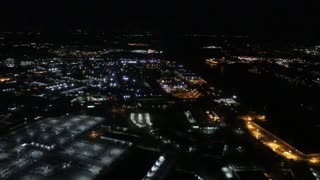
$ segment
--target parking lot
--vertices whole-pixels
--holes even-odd
[[[79,136],[103,122],[103,118],[87,116],[82,115],[80,116],[67,116],[56,118],[48,118],[41,120],[36,123],[15,131],[0,139],[1,144],[0,155],[0,179],[8,179],[13,175],[19,174],[20,179],[92,179],[104,168],[109,166],[119,157],[123,154],[126,148],[132,144],[125,143],[119,143],[115,140],[101,140],[98,142],[91,142]],[[63,172],[63,176],[60,176],[61,172]]]

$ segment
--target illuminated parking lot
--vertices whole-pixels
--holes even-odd
[[[150,128],[154,125],[153,124],[151,121],[150,114],[148,113],[131,113],[130,116],[130,121],[136,126],[140,128]]]
[[[125,150],[132,143],[119,143],[115,140],[102,140],[95,143],[83,140],[79,137],[81,135],[103,122],[103,118],[87,116],[70,116],[55,118],[46,118],[36,123],[15,131],[0,139],[1,146],[0,153],[0,179],[9,179],[14,175],[19,174],[20,179],[93,179],[102,169],[111,165],[114,160],[121,156]],[[66,177],[57,177],[62,171]],[[51,161],[53,156],[56,161]]]

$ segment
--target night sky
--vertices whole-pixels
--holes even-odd
[[[318,6],[314,3],[300,0],[235,0],[211,1],[207,0],[187,1],[172,1],[167,0],[161,1],[142,0],[138,1],[132,0],[103,1],[85,0],[71,1],[73,0],[53,0],[49,1],[29,0],[3,0],[0,2],[1,24],[1,30],[32,31],[66,31],[80,28],[95,31],[147,31],[191,32],[212,33],[257,34],[284,34],[316,36],[320,25]]]

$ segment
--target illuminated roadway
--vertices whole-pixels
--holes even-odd
[[[297,161],[304,161],[310,164],[315,165],[320,165],[320,154],[305,154],[279,138],[274,135],[254,122],[253,121],[254,118],[248,117],[244,118],[241,118],[245,121],[245,125],[251,135],[262,143],[267,147],[277,154],[285,158],[286,159]]]

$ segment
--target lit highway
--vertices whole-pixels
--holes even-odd
[[[253,121],[255,119],[259,120],[255,117],[246,116],[242,118],[245,122],[245,125],[247,129],[248,129],[250,134],[262,143],[267,147],[277,154],[285,158],[285,159],[297,161],[304,161],[310,164],[315,165],[320,165],[320,154],[305,154],[292,146],[281,139],[274,135],[270,132],[263,128]],[[265,118],[264,118],[259,119],[264,122]]]

